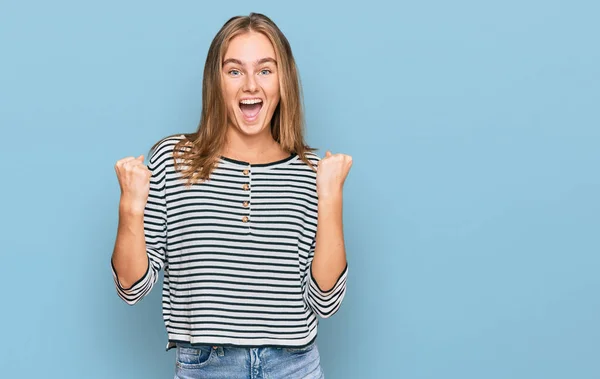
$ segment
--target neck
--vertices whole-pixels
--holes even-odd
[[[282,150],[280,146],[273,138],[269,130],[259,135],[253,136],[246,136],[239,133],[233,128],[229,128],[227,135],[227,139],[222,154],[227,157],[238,160],[257,164],[262,163],[267,163],[284,158],[288,155]]]

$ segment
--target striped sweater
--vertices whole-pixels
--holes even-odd
[[[128,304],[135,304],[151,291],[158,279],[160,269],[164,270],[162,297],[163,318],[168,334],[167,350],[179,342],[241,347],[274,346],[300,347],[311,343],[317,335],[318,317],[329,318],[339,309],[346,291],[347,265],[332,289],[323,291],[311,275],[311,263],[314,255],[317,219],[316,173],[296,155],[268,164],[252,164],[222,157],[208,180],[186,188],[180,173],[174,170],[173,148],[181,137],[171,137],[162,141],[150,156],[148,167],[151,172],[150,191],[144,214],[145,241],[149,264],[146,274],[128,289],[121,286],[113,265],[113,275],[118,295]],[[314,164],[319,160],[317,155],[308,152],[307,158]]]

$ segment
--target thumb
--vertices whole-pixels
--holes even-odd
[[[140,155],[140,156],[135,159],[139,161],[142,163],[143,163],[144,159],[144,155]]]
[[[330,150],[326,151],[326,153],[325,157],[330,157],[332,155],[330,151],[328,151]]]

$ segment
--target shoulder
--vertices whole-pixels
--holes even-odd
[[[294,159],[289,162],[291,163],[284,166],[289,169],[293,169],[299,173],[306,173],[310,172],[312,173],[316,173],[316,169],[319,161],[320,160],[319,156],[311,151],[307,151],[300,153],[296,153]]]
[[[310,163],[315,164],[321,160],[321,158],[315,153],[311,151],[308,151],[304,153],[304,158],[305,156]]]
[[[317,154],[312,151],[308,151],[304,152],[303,156],[299,156],[300,159],[306,163],[309,163],[308,167],[312,170],[317,168],[318,164],[321,159]]]
[[[297,153],[296,158],[292,161],[290,165],[286,165],[286,167],[293,170],[298,176],[298,178],[310,178],[315,179],[318,165],[321,158],[318,155],[311,151],[306,151],[301,154]]]
[[[163,163],[165,159],[172,158],[174,149],[176,145],[186,139],[185,135],[180,134],[178,135],[172,135],[164,138],[155,143],[153,147],[151,148],[149,156],[149,160],[150,164],[157,165]]]

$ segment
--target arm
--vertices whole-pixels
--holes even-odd
[[[166,207],[164,193],[165,170],[163,166],[157,164],[157,159],[155,155],[150,158],[148,169],[139,161],[128,164],[121,162],[121,167],[117,162],[117,171],[122,190],[121,200],[119,206],[119,222],[116,241],[111,261],[113,275],[118,295],[127,303],[131,305],[135,304],[151,291],[158,278],[158,274],[165,264],[166,226]]]
[[[324,318],[332,316],[340,307],[346,291],[346,280],[348,272],[342,222],[342,186],[352,164],[352,158],[343,154],[331,155],[328,151],[326,157],[320,161],[317,174],[318,210],[317,230],[316,237],[311,253],[314,254],[308,270],[308,284],[305,291],[305,295],[308,302],[318,315]]]
[[[119,218],[116,241],[111,261],[112,267],[115,274],[119,272],[116,278],[118,286],[124,289],[128,289],[141,280],[148,270],[148,257],[146,251],[146,247],[144,231],[144,216],[143,212],[137,212],[128,207],[126,199],[121,199],[119,207]]]
[[[321,291],[326,292],[331,291],[337,282],[347,265],[343,232],[342,215],[342,193],[327,197],[319,198],[318,207],[318,218],[315,253],[311,268],[312,272],[312,276],[316,281]]]

